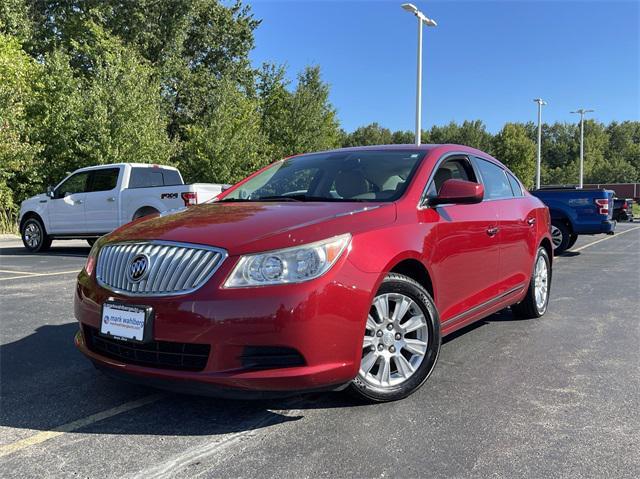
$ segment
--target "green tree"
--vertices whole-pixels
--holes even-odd
[[[516,123],[507,123],[503,128],[493,139],[493,153],[495,157],[509,167],[513,172],[527,188],[531,188],[534,184],[536,147],[534,142],[529,137],[525,125]]]
[[[33,99],[33,89],[42,68],[22,50],[18,40],[0,33],[0,214],[4,217],[13,217],[17,204],[39,186],[40,178],[36,175],[25,174],[35,170],[38,160],[37,156],[41,147],[32,136],[27,116],[27,111]]]
[[[413,144],[415,140],[415,133],[411,131],[399,131],[401,130],[393,132],[392,137],[392,144]]]
[[[437,144],[445,144],[450,143],[463,145],[479,149],[490,153],[492,140],[492,136],[486,129],[484,123],[480,120],[469,121],[465,120],[460,126],[453,121],[444,126],[434,126],[430,129],[428,141]]]
[[[205,181],[223,183],[234,183],[245,177],[248,173],[268,164],[270,160],[263,154],[267,147],[267,141],[260,127],[259,101],[249,98],[231,81],[224,79],[215,90],[217,105],[210,115],[201,123],[190,125],[186,130],[186,139],[180,159],[180,167],[187,180]]]
[[[57,183],[67,172],[83,166],[117,162],[169,163],[176,147],[166,136],[166,121],[162,109],[158,83],[150,66],[133,52],[118,44],[117,40],[112,39],[110,47],[102,52],[91,78],[75,77],[68,54],[56,50],[45,57],[45,66],[43,78],[35,92],[36,100],[31,110],[31,119],[36,138],[43,144],[42,159],[48,166],[44,179],[49,183]]]
[[[376,122],[375,122],[368,125],[358,128],[346,137],[343,146],[348,147],[357,146],[380,145],[390,144],[393,143],[393,137],[390,130],[381,126]]]

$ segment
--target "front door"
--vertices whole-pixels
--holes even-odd
[[[48,202],[49,222],[48,233],[55,234],[82,234],[86,233],[85,209],[86,188],[88,177],[88,172],[79,172],[69,177],[54,189],[54,197]]]
[[[499,243],[497,237],[498,221],[498,210],[491,201],[475,204],[459,204],[441,205],[433,208],[438,215],[435,238],[436,243],[430,252],[430,261],[437,284],[436,301],[443,322],[453,324],[466,319],[467,314],[476,307],[498,296]],[[435,195],[446,179],[459,179],[477,182],[476,172],[467,157],[455,157],[445,161],[439,166],[428,190],[428,196]]]

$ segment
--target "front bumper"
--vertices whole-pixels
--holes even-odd
[[[356,376],[360,364],[364,326],[379,274],[361,272],[344,257],[325,276],[306,283],[241,289],[221,289],[220,284],[234,261],[227,261],[206,285],[189,295],[158,298],[134,298],[118,295],[98,286],[93,278],[80,274],[75,296],[75,314],[82,327],[74,340],[78,349],[102,369],[113,375],[142,383],[184,392],[205,393],[220,396],[235,396],[256,393],[259,397],[302,391],[339,388]],[[101,305],[109,299],[131,304],[151,306],[154,310],[153,341],[210,345],[210,352],[204,368],[196,371],[178,370],[163,366],[149,367],[101,354],[85,339],[86,328],[100,329]],[[290,367],[255,368],[243,361],[248,348],[289,348],[296,351],[303,359],[301,364]]]

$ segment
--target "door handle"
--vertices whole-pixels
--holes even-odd
[[[116,200],[116,198],[114,197],[111,197],[107,198],[107,201],[111,202],[115,202]]]
[[[536,223],[536,219],[534,218],[531,218],[527,219],[527,224],[531,226],[532,226]]]
[[[499,229],[498,227],[491,227],[487,229],[487,234],[492,237],[496,235],[498,233]]]

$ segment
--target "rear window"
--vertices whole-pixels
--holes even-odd
[[[521,188],[520,184],[516,178],[508,172],[506,172],[508,180],[511,186],[514,196],[519,197],[523,196],[522,188]]]
[[[183,184],[178,171],[172,170],[148,167],[134,167],[132,169],[129,184],[129,188],[140,188],[166,186],[177,185]]]
[[[500,167],[486,160],[478,158],[478,164],[484,185],[485,193],[485,199],[496,199],[513,197],[512,189],[504,170]]]

